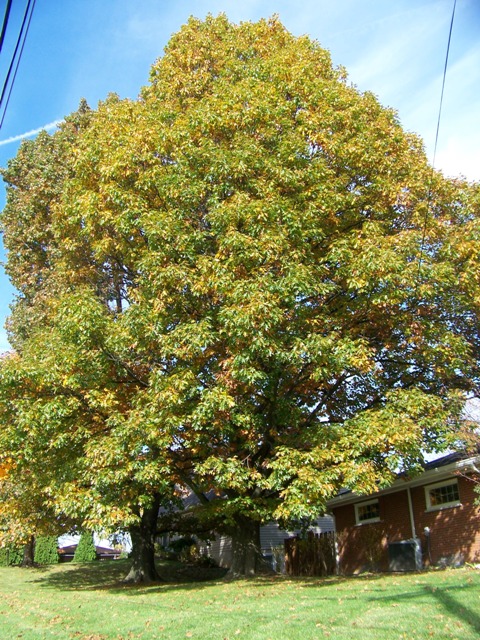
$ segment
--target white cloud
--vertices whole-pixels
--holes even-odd
[[[480,111],[480,100],[477,87],[477,71],[480,66],[480,46],[474,46],[448,65],[445,86],[445,90],[440,123],[437,154],[435,160],[435,167],[442,169],[447,176],[463,175],[471,180],[480,180],[480,132],[478,128],[478,115]],[[400,111],[401,120],[407,129],[422,133],[429,150],[429,158],[432,162],[441,90],[442,75],[439,73],[410,96],[410,102],[404,102]]]
[[[457,137],[450,137],[437,152],[435,164],[437,168],[441,169],[446,176],[455,177],[460,174],[470,180],[479,180],[480,152],[480,135],[476,134],[467,145],[466,141]]]
[[[354,63],[347,66],[351,78],[362,90],[369,89],[380,95],[383,102],[390,106],[395,106],[411,97],[410,91],[425,82],[425,78],[442,71],[447,34],[447,13],[430,10],[426,20],[426,7],[420,7],[378,20],[371,21],[369,32],[363,34],[358,41],[362,46]],[[405,28],[398,28],[401,23]]]
[[[12,348],[7,339],[7,336],[5,331],[4,330],[0,330],[0,355],[7,352],[12,350]]]
[[[0,140],[0,146],[6,145],[12,143],[20,141],[27,138],[33,137],[39,134],[42,130],[48,131],[52,130],[58,126],[62,122],[61,120],[57,120],[43,126],[15,136],[12,136],[4,140]]]

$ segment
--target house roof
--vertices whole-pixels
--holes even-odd
[[[424,465],[425,471],[428,471],[429,469],[440,468],[451,464],[452,463],[465,460],[477,457],[471,453],[473,452],[468,452],[464,451],[455,451],[441,457],[428,462]],[[480,453],[477,450],[476,454]]]
[[[96,552],[99,555],[118,555],[122,552],[116,549],[107,548],[105,547],[95,546]],[[78,545],[76,544],[64,546],[58,549],[59,554],[66,555],[74,555]]]
[[[341,490],[336,497],[328,501],[327,505],[330,510],[340,506],[365,500],[366,498],[393,493],[417,486],[421,486],[443,480],[457,473],[480,473],[480,454],[472,455],[471,452],[460,451],[456,451],[429,462],[424,465],[424,471],[417,475],[408,477],[406,474],[399,474],[396,479],[390,486],[371,494],[358,494],[348,489]]]
[[[75,551],[78,545],[76,544],[72,544],[74,545],[67,545],[59,548],[58,551],[61,554],[73,554]]]
[[[98,546],[95,547],[97,554],[101,555],[106,554],[116,555],[120,555],[121,551],[119,549],[115,549]]]

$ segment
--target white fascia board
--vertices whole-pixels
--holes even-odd
[[[399,478],[393,482],[391,486],[371,494],[358,494],[353,492],[349,492],[331,499],[327,503],[328,510],[344,505],[365,501],[369,499],[398,492],[407,489],[425,485],[446,479],[453,476],[457,473],[480,473],[480,456],[478,455],[470,458],[459,460],[447,465],[430,469],[409,480],[403,478]]]

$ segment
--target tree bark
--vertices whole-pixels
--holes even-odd
[[[25,567],[30,567],[34,566],[34,555],[35,539],[32,534],[29,539],[24,548],[22,566]]]
[[[251,576],[261,572],[267,572],[268,568],[267,564],[263,558],[261,551],[260,538],[260,523],[245,516],[237,516],[236,521],[236,525],[232,528],[230,533],[232,540],[232,564],[227,575],[233,578]]]
[[[143,509],[140,525],[130,528],[130,532],[132,543],[132,565],[129,572],[124,581],[137,584],[142,583],[149,583],[161,580],[155,565],[155,549],[154,547],[160,499],[156,496],[151,506]]]

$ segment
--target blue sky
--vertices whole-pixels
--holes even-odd
[[[110,92],[134,99],[147,82],[150,65],[160,56],[171,35],[192,15],[199,17],[224,11],[232,21],[256,20],[276,13],[294,35],[308,34],[330,50],[334,64],[346,66],[351,81],[361,90],[372,90],[384,105],[395,108],[405,128],[421,135],[432,160],[448,34],[454,0],[306,0],[302,2],[285,0],[145,0],[138,2],[123,0],[38,0],[0,137],[0,166],[4,166],[19,148],[18,136],[38,130],[60,119],[76,109],[82,96],[93,107]],[[480,0],[457,0],[444,98],[436,165],[448,175],[463,175],[472,180],[480,180]],[[27,0],[14,0],[6,41],[0,57],[0,79],[2,84]],[[14,293],[2,270],[0,276],[0,327],[4,322]],[[5,331],[0,328],[0,353],[8,349]],[[0,185],[0,208],[4,203],[4,188]]]

